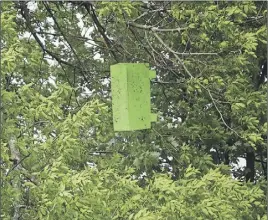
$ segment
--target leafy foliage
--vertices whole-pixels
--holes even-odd
[[[266,119],[266,92],[262,70],[266,56],[266,34],[264,2],[186,2],[111,2],[35,2],[31,8],[27,2],[2,2],[1,24],[3,32],[1,33],[2,57],[1,61],[3,82],[2,97],[2,137],[1,162],[3,202],[1,219],[229,219],[265,219],[265,176],[266,162],[265,145],[267,128]],[[115,133],[112,128],[109,65],[120,62],[146,62],[157,71],[157,79],[152,82],[152,94],[153,110],[159,114],[159,120],[151,130]],[[231,166],[244,156],[248,165],[240,170],[234,170]]]

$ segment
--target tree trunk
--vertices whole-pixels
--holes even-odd
[[[22,165],[18,164],[20,160],[20,156],[19,152],[16,148],[16,141],[15,137],[11,137],[9,141],[9,145],[11,156],[11,160],[12,158],[14,168],[13,171],[18,170],[22,167],[20,166]],[[18,198],[14,198],[13,206],[14,210],[13,217],[10,219],[14,220],[18,220],[20,217],[20,196],[16,197]],[[21,188],[20,179],[20,175],[16,176],[12,179],[12,183],[13,187],[18,191],[16,192],[20,192],[20,186]]]
[[[230,164],[229,151],[225,151],[224,154],[224,163],[225,165],[229,165]]]
[[[255,172],[255,154],[253,150],[252,148],[252,150],[247,152],[246,155],[246,173],[245,175],[246,181],[254,182]]]

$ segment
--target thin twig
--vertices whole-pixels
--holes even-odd
[[[105,32],[106,32],[105,28],[102,26],[99,20],[91,3],[90,2],[86,2],[85,1],[84,6],[86,10],[91,16],[92,19],[94,23],[97,27],[98,32],[99,32],[104,40],[106,45],[110,50],[111,55],[113,56],[116,61],[116,62],[120,62],[119,61],[114,50],[113,49],[114,45],[112,45],[111,41],[107,36]]]
[[[149,30],[159,32],[179,32],[183,30],[186,30],[186,28],[171,28],[163,29],[159,28],[149,25],[144,25],[133,22],[127,22],[128,25],[131,26],[142,29],[147,30]]]
[[[152,83],[165,84],[185,84],[181,82],[168,82],[155,80],[151,80]]]
[[[195,78],[193,76],[183,62],[177,55],[175,51],[165,44],[163,40],[159,37],[159,35],[154,32],[153,33],[154,35],[159,41],[164,47],[165,45],[166,50],[167,49],[174,54],[175,58],[178,60],[179,64],[181,64],[184,69],[191,79]]]
[[[218,53],[181,53],[175,52],[175,54],[182,55],[190,56],[191,55],[218,55]]]
[[[184,64],[183,62],[178,56],[174,50],[167,46],[159,36],[154,31],[153,33],[155,36],[163,46],[171,52],[173,53],[175,57],[182,66],[186,72],[190,77],[192,79],[194,78],[193,75],[192,75]],[[214,99],[211,94],[210,90],[201,84],[202,83],[197,82],[197,84],[201,86],[201,87],[207,91],[211,99],[216,110],[219,114],[222,121],[225,126],[233,132],[239,137],[242,138],[239,134],[226,123],[221,113],[216,104]]]
[[[237,132],[228,125],[227,124],[224,119],[221,113],[216,104],[214,99],[211,94],[209,89],[205,88],[202,84],[198,84],[200,85],[207,91],[212,101],[214,106],[219,114],[222,121],[226,127],[235,133],[238,137],[242,138]]]
[[[30,153],[27,155],[14,165],[6,174],[6,176],[7,176],[20,165],[21,165],[22,162],[32,154]]]
[[[83,65],[80,59],[75,50],[69,41],[67,37],[63,31],[62,31],[60,26],[58,22],[57,21],[57,20],[48,4],[45,2],[43,2],[44,5],[46,9],[52,18],[55,24],[59,31],[62,35],[64,40],[65,40],[72,52],[75,56],[79,64],[82,71],[81,70],[81,74],[86,82],[89,84],[89,82],[85,74],[86,72],[83,67]]]

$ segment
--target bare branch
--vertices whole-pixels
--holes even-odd
[[[185,56],[196,55],[218,55],[218,53],[182,53],[174,52],[179,55],[185,55],[183,56],[187,55]]]
[[[214,99],[211,94],[210,90],[205,87],[201,84],[198,84],[207,91],[212,101],[215,108],[219,114],[221,119],[225,126],[233,132],[239,137],[242,138],[239,134],[226,123],[221,113],[216,104]]]
[[[41,48],[43,52],[48,54],[56,60],[57,62],[62,63],[66,65],[74,67],[74,66],[66,61],[65,61],[60,58],[54,53],[46,49],[45,45],[43,44],[37,35],[37,34],[34,29],[31,25],[31,23],[29,15],[29,11],[27,7],[28,6],[23,5],[23,3],[22,2],[19,6],[21,10],[21,14],[26,21],[26,26],[29,30]]]
[[[23,161],[31,155],[31,153],[30,153],[24,157],[20,160],[16,162],[12,168],[6,173],[6,177],[7,176],[14,170],[21,165]]]
[[[226,123],[222,115],[222,114],[218,108],[214,99],[211,94],[210,90],[201,84],[202,83],[197,82],[197,84],[201,86],[201,87],[207,91],[211,99],[216,110],[220,116],[221,119],[224,125],[233,132],[239,137],[242,138],[239,134]],[[186,72],[190,77],[192,79],[194,78],[193,75],[192,75],[184,64],[182,60],[180,59],[176,53],[176,52],[166,45],[160,37],[154,32],[153,32],[156,37],[162,45],[164,45],[166,49],[167,49],[174,54],[175,57],[178,61],[183,67]]]
[[[185,83],[179,82],[171,82],[159,81],[151,80],[152,83],[163,84],[181,84],[181,85]]]
[[[109,50],[116,61],[119,62],[119,61],[114,50],[112,49],[113,47],[110,40],[105,33],[105,29],[104,28],[99,21],[97,16],[91,3],[89,2],[85,2],[84,5],[87,11],[91,16],[95,25],[96,25],[99,32],[103,38],[105,42],[106,46],[111,50]]]
[[[159,35],[154,32],[153,33],[154,35],[164,47],[172,53],[173,53],[175,57],[178,61],[181,66],[182,64],[182,66],[191,79],[195,78],[193,76],[183,62],[178,56],[175,51],[165,44],[163,40],[159,37]]]
[[[127,25],[142,29],[154,31],[159,32],[179,32],[183,30],[186,30],[186,28],[178,28],[170,29],[172,28],[163,29],[152,26],[139,24],[134,22],[127,22]]]

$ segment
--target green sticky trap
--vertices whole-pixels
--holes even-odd
[[[150,118],[151,116],[151,122],[156,122],[157,120],[157,114],[151,113]]]
[[[114,131],[127,131],[147,129],[151,129],[151,122],[156,121],[158,115],[151,113],[150,88],[150,79],[155,78],[156,76],[156,72],[149,69],[149,64],[139,63],[119,63],[110,67],[111,73],[111,85],[112,99],[113,119]]]

